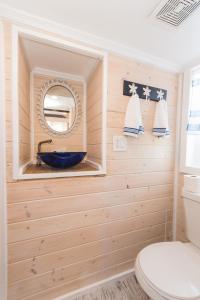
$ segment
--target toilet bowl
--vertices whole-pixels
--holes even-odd
[[[186,243],[178,242],[163,242],[150,245],[146,247],[138,254],[135,265],[135,274],[139,283],[143,289],[152,300],[200,300],[200,235],[199,231],[200,225],[200,195],[188,195],[188,192],[185,200],[187,236],[191,242]],[[193,210],[195,210],[195,214],[193,214]],[[199,214],[197,214],[197,210],[199,210]],[[198,222],[196,219],[198,216]]]

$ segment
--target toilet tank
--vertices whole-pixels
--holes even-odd
[[[187,237],[190,241],[193,244],[200,248],[200,194],[196,193],[186,192],[188,191],[183,191],[183,195],[185,211],[186,223],[186,231]]]

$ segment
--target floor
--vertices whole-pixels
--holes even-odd
[[[85,292],[77,296],[69,297],[71,298],[67,300],[145,300],[149,299],[147,295],[145,294],[136,281],[135,277],[132,273],[128,275],[124,276],[121,279],[115,280],[100,286],[100,287],[93,288],[87,291],[83,291]]]

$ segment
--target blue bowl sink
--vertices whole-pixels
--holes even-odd
[[[71,167],[76,165],[82,161],[85,156],[87,152],[39,152],[37,154],[42,161],[46,164],[54,168],[61,169],[63,169]]]

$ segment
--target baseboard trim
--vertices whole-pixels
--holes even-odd
[[[90,285],[88,285],[84,287],[68,293],[66,294],[55,298],[54,300],[70,300],[71,297],[77,296],[86,291],[92,288],[94,288],[101,285],[120,278],[131,273],[134,273],[134,269],[133,268],[128,270],[117,274],[102,280],[96,282]]]

